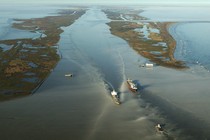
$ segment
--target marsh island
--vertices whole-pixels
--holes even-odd
[[[18,30],[23,30],[37,35],[33,38],[27,37],[29,38],[12,39],[4,40],[0,40],[0,69],[1,73],[0,78],[0,100],[5,100],[20,96],[27,95],[34,92],[38,88],[53,69],[56,65],[60,58],[59,50],[59,46],[57,44],[60,38],[60,35],[63,31],[61,27],[69,26],[77,19],[87,11],[83,8],[79,8],[76,7],[62,10],[55,15],[41,18],[23,19],[14,19],[14,23],[11,25],[13,29]]]
[[[183,61],[176,60],[174,56],[174,52],[176,47],[176,42],[170,34],[169,35],[168,29],[169,25],[173,24],[173,22],[153,22],[147,21],[148,19],[144,17],[143,17],[139,14],[143,11],[141,10],[133,10],[129,9],[125,10],[121,10],[105,9],[106,10],[102,10],[107,14],[107,17],[111,19],[111,22],[107,23],[110,27],[110,30],[112,34],[122,38],[123,39],[127,41],[130,46],[131,47],[141,55],[158,65],[159,65],[172,68],[181,69],[186,68],[186,67]]]

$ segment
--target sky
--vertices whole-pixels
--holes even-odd
[[[166,3],[171,4],[169,3],[176,4],[182,3],[197,4],[206,3],[210,4],[210,0],[0,0],[0,4],[3,3],[85,3],[83,4],[88,3],[114,3],[118,4],[127,3],[135,4],[152,3],[157,3],[155,4],[162,3]]]

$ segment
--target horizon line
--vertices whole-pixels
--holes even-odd
[[[14,4],[12,3],[17,4],[50,4],[48,5],[57,4],[61,5],[64,4],[73,4],[90,5],[92,4],[97,5],[123,5],[127,4],[132,5],[177,5],[181,6],[179,5],[188,6],[186,5],[192,6],[190,5],[197,6],[195,5],[202,6],[200,5],[210,6],[210,2],[190,2],[192,3],[186,2],[125,2],[121,3],[117,2],[85,2],[87,3],[83,2],[49,2],[51,3],[47,2],[12,2],[4,1],[6,2],[1,2],[1,4]]]

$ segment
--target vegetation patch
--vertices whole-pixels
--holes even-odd
[[[130,46],[142,56],[159,65],[172,68],[181,69],[187,68],[187,67],[183,61],[176,60],[174,56],[174,54],[176,46],[176,42],[173,38],[168,32],[168,27],[172,24],[174,23],[170,22],[152,22],[142,21],[146,19],[147,18],[143,18],[138,14],[140,13],[133,13],[133,17],[139,16],[138,21],[132,20],[137,18],[131,18],[131,20],[126,20],[123,18],[119,19],[119,15],[126,17],[126,13],[124,10],[115,12],[114,11],[104,10],[104,11],[107,15],[112,21],[106,24],[110,26],[110,30],[112,34],[117,36],[120,37],[128,42]],[[127,13],[131,13],[128,9]]]
[[[0,73],[1,71],[0,80],[0,101],[14,98],[27,95],[33,92],[44,80],[49,74],[56,65],[60,58],[60,57],[57,53],[58,46],[57,44],[60,39],[60,35],[63,31],[61,27],[68,26],[72,24],[78,18],[85,13],[86,9],[82,8],[74,8],[70,9],[62,10],[55,16],[48,16],[43,18],[23,19],[13,19],[18,22],[13,23],[12,27],[17,29],[26,30],[26,31],[40,34],[39,38],[27,38],[8,40],[0,40],[0,48],[3,48],[4,48],[4,51],[1,49],[0,54]],[[10,47],[9,49],[4,47]]]

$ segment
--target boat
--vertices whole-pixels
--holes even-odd
[[[146,63],[145,66],[148,68],[152,68],[154,65],[150,63]]]
[[[65,77],[73,77],[73,74],[65,74]]]
[[[164,130],[162,125],[161,124],[157,124],[155,127],[157,133],[163,134]]]
[[[141,64],[140,67],[153,68],[154,66],[154,64],[150,63],[144,63],[146,64]]]
[[[127,83],[129,87],[130,90],[134,92],[136,92],[138,90],[137,85],[132,81],[134,80],[127,79]]]
[[[114,89],[111,93],[112,98],[115,104],[120,105],[118,104],[122,104],[121,103],[119,99],[119,97],[116,91]]]

